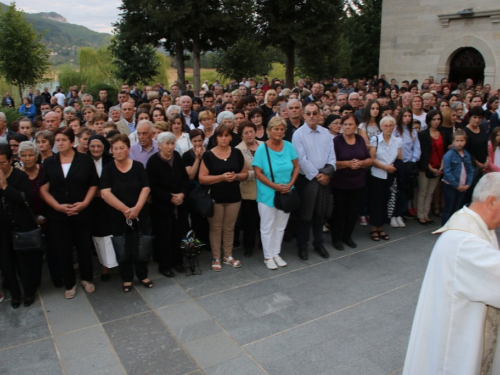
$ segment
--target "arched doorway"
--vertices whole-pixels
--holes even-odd
[[[457,51],[451,60],[449,74],[449,81],[457,83],[465,82],[466,78],[471,78],[475,84],[484,82],[484,76],[485,62],[481,53],[473,47],[466,47],[458,50]]]

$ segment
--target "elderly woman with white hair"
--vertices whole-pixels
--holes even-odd
[[[176,136],[170,132],[165,132],[158,135],[157,139],[159,151],[149,159],[146,170],[149,176],[152,198],[154,203],[151,210],[151,215],[153,230],[155,234],[154,249],[156,257],[159,262],[159,272],[168,277],[174,277],[173,269],[180,273],[184,272],[182,251],[179,246],[182,239],[189,230],[188,213],[186,203],[190,180],[181,156],[175,149],[176,145]]]
[[[395,163],[397,159],[402,160],[402,142],[401,138],[396,137],[393,132],[396,124],[395,118],[388,116],[380,119],[380,127],[383,131],[378,135],[372,137],[370,141],[370,155],[373,160],[373,165],[371,169],[369,197],[369,211],[371,227],[370,236],[373,241],[380,241],[380,239],[389,240],[389,235],[383,231],[383,225],[388,219],[388,212],[387,208],[390,195],[390,190],[395,178],[396,170]]]
[[[234,148],[240,144],[242,140],[238,134],[234,132],[234,122],[235,116],[232,112],[228,111],[222,111],[217,117],[217,126],[221,126],[224,125],[228,127],[231,131],[231,139],[230,146]],[[217,146],[215,137],[211,136],[208,141],[207,150],[209,150]]]

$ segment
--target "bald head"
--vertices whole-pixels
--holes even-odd
[[[55,132],[59,127],[61,123],[61,118],[60,116],[57,112],[51,111],[47,113],[46,112],[44,119],[44,124],[46,129],[52,132]]]

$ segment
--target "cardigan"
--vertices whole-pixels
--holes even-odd
[[[257,196],[257,187],[256,180],[252,164],[253,162],[254,156],[248,148],[245,142],[243,141],[235,147],[241,151],[244,157],[245,166],[246,166],[249,173],[248,179],[240,182],[240,188],[242,199],[247,200],[256,200]],[[263,143],[262,141],[255,140],[259,145]]]

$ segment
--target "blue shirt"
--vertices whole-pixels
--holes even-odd
[[[319,174],[319,169],[323,168],[326,164],[331,164],[336,170],[336,160],[332,138],[328,130],[323,127],[318,125],[314,131],[305,122],[304,125],[295,131],[293,135],[292,142],[298,157],[301,174],[305,175],[308,180],[312,180]]]
[[[291,143],[283,140],[284,144],[283,148],[279,153],[269,148],[269,154],[273,171],[274,178],[274,182],[278,184],[288,184],[291,180],[293,168],[293,160],[297,159],[297,155],[294,148]],[[252,166],[260,168],[265,176],[272,181],[267,154],[266,152],[265,143],[263,143],[256,149]],[[274,207],[274,202],[275,190],[262,183],[261,181],[257,180],[257,202],[260,202],[270,207]]]
[[[396,126],[393,132],[393,136],[397,138],[402,138],[402,157],[403,162],[416,162],[420,160],[421,152],[420,144],[418,136],[418,132],[413,128],[412,135],[413,133],[413,138],[411,137],[408,129],[404,125],[403,130],[403,136],[401,136]]]
[[[144,168],[145,166],[146,168],[147,162],[151,156],[158,152],[159,150],[156,140],[153,139],[152,142],[151,148],[148,150],[144,149],[139,142],[135,143],[130,147],[130,151],[129,156],[130,158],[143,164]]]

